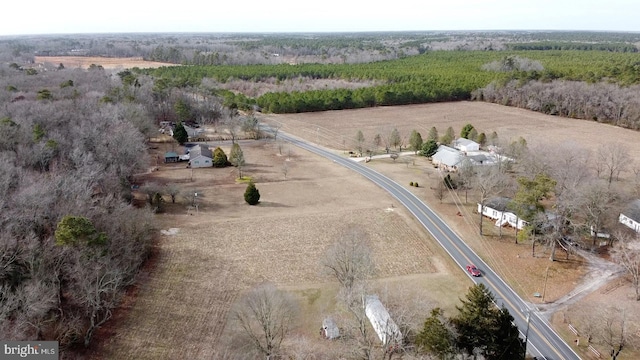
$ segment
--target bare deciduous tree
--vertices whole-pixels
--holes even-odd
[[[635,236],[620,232],[615,236],[618,238],[618,242],[611,250],[611,255],[620,265],[624,267],[631,279],[631,282],[635,292],[636,301],[640,301],[640,240]]]
[[[615,142],[613,143],[608,143],[601,146],[596,153],[595,165],[598,176],[602,173],[604,173],[607,179],[610,185],[614,179],[618,179],[620,174],[627,170],[630,160],[629,150],[626,146],[619,142]]]
[[[368,241],[368,235],[364,230],[354,225],[346,228],[341,234],[337,242],[329,248],[322,262],[322,264],[326,271],[337,280],[344,288],[349,289],[353,288],[357,283],[365,281],[373,274],[374,269],[371,251]]]
[[[273,284],[263,284],[251,290],[236,304],[233,315],[241,330],[241,336],[245,337],[249,346],[267,359],[278,356],[281,351],[281,344],[292,328],[297,314],[297,305],[294,299],[286,293],[278,289]]]
[[[486,202],[492,197],[505,193],[511,185],[510,181],[498,167],[490,166],[486,166],[484,167],[479,167],[476,171],[475,177],[473,181],[474,188],[477,190],[479,197],[479,202],[483,210]],[[484,234],[482,225],[483,216],[482,211],[479,214],[480,217],[479,228],[480,235]]]

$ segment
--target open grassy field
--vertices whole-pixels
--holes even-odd
[[[263,282],[271,282],[293,293],[299,299],[303,314],[291,339],[314,342],[320,341],[317,331],[324,316],[336,313],[336,285],[319,264],[328,247],[334,243],[347,228],[358,227],[368,234],[373,252],[377,279],[372,286],[382,295],[404,293],[409,304],[425,301],[452,311],[459,297],[471,283],[462,272],[453,269],[450,261],[403,208],[399,208],[390,197],[368,181],[317,156],[296,148],[285,148],[282,156],[274,141],[241,142],[248,165],[243,172],[253,178],[261,194],[261,203],[254,207],[245,204],[242,196],[246,185],[235,181],[238,172],[234,168],[193,170],[185,169],[184,163],[163,165],[140,180],[162,183],[176,183],[199,194],[198,212],[188,208],[181,198],[179,204],[171,204],[167,196],[166,212],[157,216],[164,230],[177,229],[161,236],[155,268],[139,290],[137,299],[117,326],[118,330],[99,350],[101,357],[123,359],[191,358],[211,358],[220,355],[233,340],[232,326],[228,325],[229,311],[241,292]],[[286,179],[281,169],[286,162],[289,168]],[[229,143],[219,143],[228,154]],[[161,145],[158,153],[168,149]]]

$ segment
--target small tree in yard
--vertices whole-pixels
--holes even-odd
[[[410,144],[412,149],[415,153],[416,155],[422,148],[423,140],[420,133],[418,131],[414,130],[411,132],[410,139]]]
[[[234,143],[232,146],[230,153],[230,162],[235,166],[238,168],[238,173],[239,178],[242,178],[242,168],[245,164],[245,160],[242,149],[240,147],[238,143]]]
[[[422,155],[427,157],[431,157],[432,156],[436,153],[438,149],[438,145],[436,141],[434,140],[428,140],[422,144]]]
[[[213,166],[216,167],[223,167],[227,166],[228,160],[226,155],[223,150],[219,147],[218,147],[214,150],[213,155]]]
[[[246,202],[250,205],[255,205],[259,203],[260,195],[260,194],[258,190],[253,182],[250,182],[248,185],[244,194],[244,198]]]

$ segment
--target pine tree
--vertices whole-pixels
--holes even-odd
[[[173,132],[173,136],[176,141],[181,145],[188,141],[188,134],[181,121],[176,126]]]
[[[250,182],[248,185],[244,194],[244,198],[246,202],[250,205],[255,205],[259,203],[260,195],[260,194],[258,190],[253,182]]]
[[[469,139],[469,135],[474,128],[473,125],[469,124],[466,124],[462,129],[460,135],[461,138]]]
[[[437,355],[440,358],[445,358],[446,355],[452,352],[454,341],[454,337],[445,324],[445,320],[443,316],[443,311],[439,308],[433,308],[431,314],[431,316],[426,319],[422,330],[417,334],[415,342],[419,349],[428,353]]]
[[[470,288],[465,299],[461,299],[462,305],[456,308],[460,313],[451,320],[458,334],[456,344],[460,349],[464,349],[470,354],[479,351],[489,360],[496,359],[515,359],[524,358],[524,343],[519,337],[518,329],[513,323],[513,318],[505,308],[499,309],[494,306],[495,298],[488,288],[481,283]]]

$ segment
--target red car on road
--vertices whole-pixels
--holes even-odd
[[[466,269],[472,276],[477,277],[481,276],[481,272],[479,271],[475,265],[471,264],[466,266]]]

